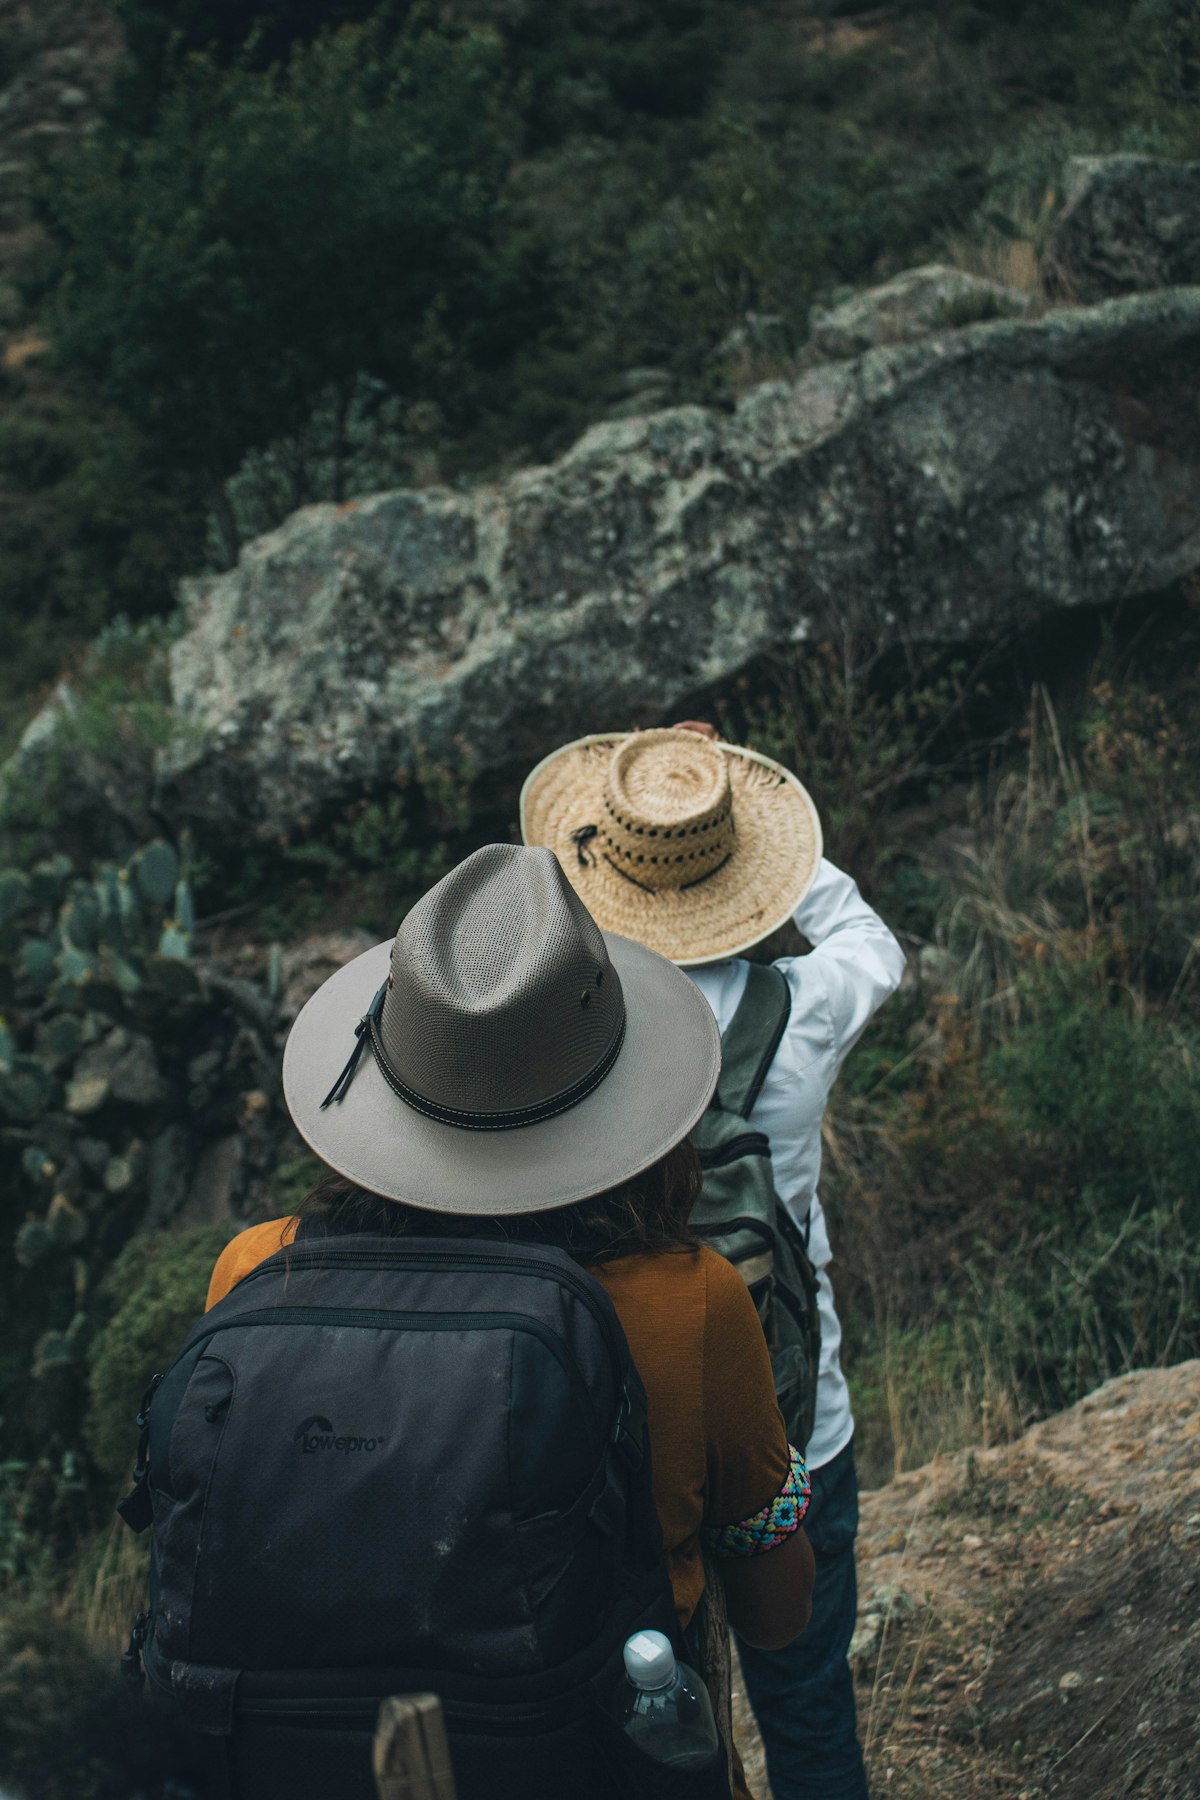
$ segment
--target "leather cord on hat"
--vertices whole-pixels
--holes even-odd
[[[373,1024],[381,1016],[388,985],[386,980],[379,988],[366,1012],[355,1027],[356,1043],[347,1062],[338,1076],[333,1086],[321,1104],[321,1111],[334,1103],[339,1104],[351,1085]]]
[[[580,866],[585,867],[594,866],[594,854],[589,851],[588,846],[598,834],[599,828],[596,824],[587,824],[574,830],[569,834],[571,842],[575,845]]]

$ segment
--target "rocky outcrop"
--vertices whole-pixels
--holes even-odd
[[[1021,316],[1029,310],[1032,296],[1023,290],[944,265],[932,264],[902,272],[890,281],[852,296],[837,306],[814,314],[807,349],[810,357],[831,359],[853,356],[882,345],[913,342],[937,332],[985,320]]]
[[[421,754],[490,768],[527,763],[573,733],[653,722],[762,653],[859,624],[881,635],[955,639],[1049,612],[1153,590],[1200,566],[1200,449],[1193,402],[1200,355],[1200,289],[1189,288],[1026,320],[989,322],[824,366],[749,391],[732,416],[691,406],[593,428],[561,461],[470,492],[404,491],[306,509],[245,549],[234,571],[187,584],[188,629],[171,653],[171,681],[181,734],[161,762],[162,801],[172,813],[280,833],[362,783],[413,765]]]
[[[1200,1682],[1200,1362],[1120,1376],[1010,1445],[947,1455],[862,1497],[859,1545],[859,1629],[853,1650],[860,1730],[875,1791],[925,1800],[1001,1794],[1088,1800],[1117,1794],[1174,1800],[1200,1792],[1196,1699]],[[739,1691],[734,1716],[753,1791],[762,1800],[770,1796],[753,1721]]]
[[[1054,225],[1042,259],[1042,284],[1049,295],[1075,301],[1096,301],[1116,295],[1200,282],[1200,162],[1184,164],[1138,155],[1075,157],[1068,162],[1064,185],[1064,206]]]

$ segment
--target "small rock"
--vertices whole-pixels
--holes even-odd
[[[848,1657],[852,1666],[867,1662],[877,1654],[882,1640],[884,1622],[883,1615],[877,1612],[868,1612],[858,1623],[849,1648]]]
[[[67,1085],[65,1101],[66,1111],[73,1116],[84,1117],[96,1111],[108,1097],[109,1089],[108,1075],[98,1074],[82,1074],[74,1078]]]
[[[163,1084],[159,1074],[153,1046],[148,1038],[136,1037],[112,1070],[109,1083],[112,1099],[133,1105],[150,1107],[163,1097]]]
[[[1137,1737],[1144,1739],[1149,1736],[1153,1728],[1153,1722],[1147,1719],[1143,1719],[1136,1724],[1135,1733]]]
[[[1085,1676],[1077,1670],[1070,1670],[1060,1676],[1058,1684],[1059,1690],[1063,1692],[1071,1692],[1082,1688],[1085,1684]]]
[[[145,1164],[144,1147],[135,1140],[129,1144],[125,1150],[108,1161],[103,1171],[103,1185],[108,1193],[115,1196],[130,1192],[141,1178]]]
[[[793,348],[790,330],[783,316],[750,312],[745,315],[742,321],[729,331],[718,346],[716,356],[717,362],[732,363],[763,358],[775,361],[785,360],[791,356]]]
[[[1141,155],[1075,157],[1068,161],[1064,185],[1066,202],[1050,234],[1043,258],[1042,281],[1049,294],[1091,303],[1113,295],[1200,282],[1200,162],[1182,163]]]
[[[197,1162],[186,1200],[178,1216],[181,1224],[190,1226],[225,1223],[234,1217],[236,1200],[241,1190],[244,1160],[241,1139],[237,1134],[231,1134],[205,1147]]]
[[[904,1589],[891,1584],[881,1584],[874,1589],[870,1597],[869,1604],[871,1612],[881,1612],[886,1619],[897,1620],[910,1618],[917,1612],[917,1605]]]
[[[984,1539],[977,1534],[967,1533],[962,1536],[961,1542],[964,1548],[969,1551],[978,1551],[984,1547]]]
[[[947,266],[932,264],[904,271],[886,283],[857,294],[830,310],[814,314],[810,344],[811,352],[826,358],[847,358],[881,345],[911,342],[939,331],[989,319],[1019,316],[1031,306],[1029,293]]]

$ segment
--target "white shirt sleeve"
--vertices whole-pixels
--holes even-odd
[[[833,1067],[829,1072],[830,1083],[871,1017],[900,984],[906,958],[893,933],[862,897],[855,881],[824,858],[812,887],[792,917],[813,948],[807,957],[780,961],[790,980],[790,964],[802,965],[805,986],[816,980],[824,991],[829,1013]]]

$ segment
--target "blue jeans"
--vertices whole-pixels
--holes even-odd
[[[857,1622],[854,1544],[858,1522],[858,1489],[852,1442],[830,1462],[812,1473],[812,1494],[805,1524],[813,1548],[816,1570],[811,1621],[805,1632],[783,1651],[763,1651],[738,1643],[746,1689],[762,1735],[774,1800],[868,1800],[866,1777],[856,1731],[854,1688],[846,1654]]]

